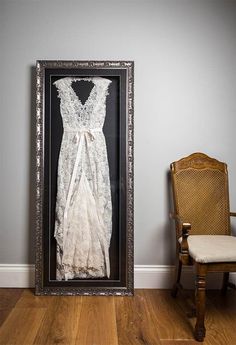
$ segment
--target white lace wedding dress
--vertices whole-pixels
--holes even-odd
[[[112,209],[109,170],[105,138],[102,130],[106,114],[106,99],[110,80],[102,77],[65,77],[54,82],[60,99],[60,108],[63,124],[63,134],[60,151],[58,166],[56,211],[55,228],[54,235],[57,242],[57,269],[56,276],[57,280],[79,278],[92,278],[110,276],[109,250],[112,227]],[[93,87],[85,103],[82,103],[72,87],[72,83],[82,81],[93,82]]]

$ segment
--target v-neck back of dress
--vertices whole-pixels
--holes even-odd
[[[71,82],[70,86],[73,92],[77,98],[78,102],[80,103],[81,107],[86,107],[88,102],[89,102],[91,97],[92,97],[94,92],[96,92],[96,84],[91,80],[92,81],[87,80],[87,81],[82,80],[82,81],[90,83],[90,82],[93,83],[92,87],[89,92],[84,102],[82,102],[81,97],[75,90],[73,86],[73,83],[79,82],[79,83],[81,82],[81,78],[73,78],[73,80]]]

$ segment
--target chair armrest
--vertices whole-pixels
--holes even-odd
[[[182,240],[180,244],[181,249],[181,253],[187,255],[188,255],[188,244],[187,239],[189,235],[189,231],[191,230],[191,224],[188,222],[184,222],[178,214],[170,213],[170,218],[174,219],[179,225],[181,229],[181,232]],[[178,235],[180,235],[179,233]]]
[[[235,217],[236,217],[236,212],[230,212],[230,216]]]

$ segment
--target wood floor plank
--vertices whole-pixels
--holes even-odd
[[[54,302],[55,296],[36,296],[33,289],[25,289],[22,293],[20,297],[15,305],[15,308],[48,308],[51,302],[52,304],[53,300]]]
[[[1,288],[0,291],[0,309],[10,309],[14,307],[16,303],[24,292],[24,289],[8,288]]]
[[[182,340],[161,340],[161,344],[164,345],[199,345],[203,344],[202,342],[198,342],[194,340],[184,340],[180,339]]]
[[[46,344],[48,338],[51,330],[51,327],[54,321],[57,311],[57,307],[59,303],[59,296],[51,296],[50,303],[48,303],[48,307],[47,307],[45,315],[43,320],[39,328],[33,343],[39,345]]]
[[[219,308],[215,307],[209,297],[212,293],[211,291],[207,291],[205,324],[206,328],[206,336],[204,341],[204,345],[231,345],[236,344],[236,334],[234,328],[236,324],[235,309],[231,307],[229,307],[234,315],[230,315],[230,309],[226,310],[226,313],[222,312],[224,307],[218,303]],[[180,308],[175,310],[179,312],[176,319],[178,324],[183,314],[183,318],[182,322],[186,324],[179,327],[186,327],[186,325],[189,325],[191,330],[190,336],[193,340],[193,332],[195,325],[196,321],[196,317],[190,318],[187,317],[187,311],[185,298],[190,295],[187,290],[182,296],[178,296],[177,298],[173,300],[169,293],[166,297],[167,306],[169,302],[169,309],[173,309],[175,302]],[[172,334],[172,340],[178,341],[182,341],[184,345],[185,337],[179,333],[181,332],[175,329],[175,335]],[[161,334],[164,345],[167,339],[171,345],[171,340],[170,336],[165,335],[165,340]],[[165,320],[167,316],[163,315],[161,319],[161,324]],[[218,297],[220,297],[220,294],[218,290]],[[217,296],[214,301],[218,301]],[[161,295],[164,291],[160,291]],[[195,293],[191,292],[192,296]],[[176,327],[176,321],[175,324]]]
[[[116,317],[117,327],[118,341],[119,345],[139,345],[143,344],[150,345],[156,345],[161,344],[160,341],[157,329],[156,329],[154,321],[155,317],[149,309],[145,301],[144,292],[140,290],[138,291],[136,290],[134,297],[119,297],[115,298],[116,310]]]
[[[33,343],[35,345],[35,344],[39,345],[46,344],[47,340],[50,336],[52,325],[57,314],[57,309],[59,305],[60,300],[60,296],[49,296],[50,298],[48,301],[48,303],[45,315],[43,320],[39,328]],[[27,301],[31,304],[32,302],[31,300]]]
[[[0,328],[1,326],[7,318],[10,313],[11,313],[12,309],[13,308],[8,308],[4,309],[0,309]]]
[[[235,329],[236,325],[236,311],[235,296],[232,296],[232,299],[222,298],[219,291],[217,293],[214,298],[211,291],[208,291],[207,294],[206,319],[205,326],[206,324],[207,334],[203,345],[231,345],[236,344],[236,333]]]
[[[35,339],[34,344],[42,345],[63,344],[68,345],[68,344],[72,345],[76,344],[76,338],[77,332],[79,325],[80,314],[82,305],[80,296],[60,296],[62,297],[57,297],[51,307],[49,307],[43,323]]]
[[[106,297],[90,296],[92,297],[82,296],[82,306],[77,334],[76,340],[76,344],[81,345],[118,345],[115,313],[114,296]]]
[[[187,311],[186,296],[190,296],[189,292],[185,295],[179,295],[176,299],[172,298],[169,290],[135,290],[135,297],[116,297],[44,296],[35,296],[33,290],[5,289],[0,289],[0,325],[0,345],[51,345],[55,344],[74,345],[190,345],[201,344],[194,340],[193,334],[196,318],[187,318]],[[204,345],[236,345],[236,292],[230,289],[226,296],[222,297],[219,291],[209,290],[207,294],[206,319],[205,323],[207,332]]]
[[[234,327],[230,322],[234,319],[229,320],[229,316],[228,313],[220,313],[219,309],[214,307],[214,303],[209,300],[209,295],[211,295],[211,290],[207,290],[206,307],[205,325],[206,329],[206,336],[204,340],[204,345],[231,345],[236,344],[236,341],[234,329],[236,326],[236,321]],[[175,300],[176,302],[184,312],[184,317],[183,322],[189,325],[192,330],[191,337],[193,338],[193,332],[197,318],[193,317],[191,318],[187,317],[186,299],[189,298],[189,292],[185,290],[182,296],[178,296]],[[179,335],[180,339],[183,341],[184,339]],[[218,290],[218,297],[220,297],[220,294]],[[171,297],[170,302],[174,300]],[[229,308],[232,310],[234,308]],[[193,291],[190,293],[193,294]],[[228,318],[228,322],[226,321]]]
[[[12,309],[20,298],[23,293],[24,293],[24,289],[12,288],[1,288],[0,291],[0,327],[7,318],[10,313],[11,313]]]
[[[221,295],[220,291],[216,290],[209,290],[207,293],[207,298],[210,302],[214,304],[215,307],[223,312],[226,312],[228,316],[229,314],[235,321],[236,315],[236,291],[231,289],[230,288],[225,296]]]
[[[205,318],[206,336],[204,340],[204,345],[231,345],[236,344],[236,334],[234,330],[236,323],[236,311],[233,307],[229,307],[229,309],[224,312],[225,304],[224,306],[224,302],[221,306],[219,302],[221,298],[220,291],[212,292],[212,290],[207,290],[206,295],[206,313]],[[189,323],[192,325],[192,329],[194,329],[196,321],[196,317],[192,318],[188,318]],[[233,306],[236,307],[236,300],[232,297]],[[230,313],[230,308],[232,312],[234,309],[234,318]],[[215,296],[215,299],[211,300],[211,296]],[[178,298],[177,299],[179,303],[183,302]]]
[[[147,304],[148,309],[150,310],[155,317],[154,324],[158,331],[159,336],[161,340],[193,340],[193,332],[192,325],[190,324],[185,312],[181,307],[179,301],[184,298],[180,296],[174,300],[171,296],[169,290],[153,290],[144,290],[143,294]]]
[[[45,314],[46,308],[14,308],[9,315],[5,321],[0,329],[0,345],[29,345],[33,344],[34,339]]]

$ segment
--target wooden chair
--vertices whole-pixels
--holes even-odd
[[[176,220],[177,256],[176,279],[172,292],[174,298],[177,294],[178,290],[181,286],[180,281],[182,265],[195,265],[196,275],[196,315],[195,338],[199,341],[203,341],[205,334],[204,318],[205,312],[205,302],[206,274],[209,272],[224,272],[222,291],[225,294],[228,286],[233,287],[233,284],[229,283],[229,272],[236,271],[236,237],[231,236],[230,223],[230,216],[236,216],[236,213],[230,212],[229,207],[228,178],[227,165],[202,153],[195,153],[174,163],[170,164],[175,213],[170,216]]]

